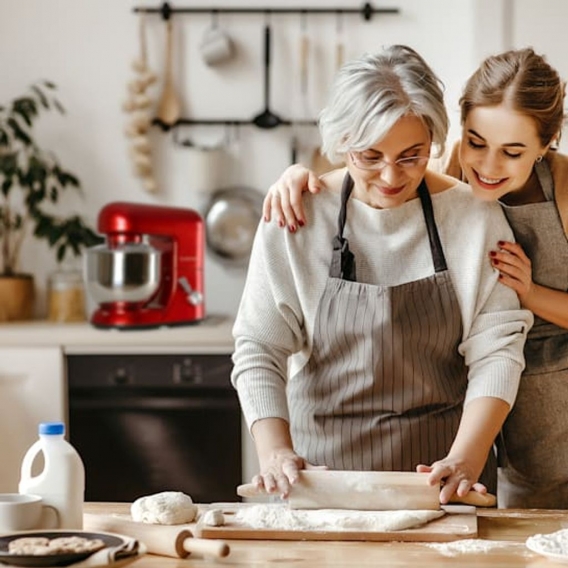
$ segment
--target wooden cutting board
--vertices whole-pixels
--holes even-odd
[[[195,528],[196,536],[208,539],[267,540],[316,540],[339,541],[371,541],[444,542],[477,537],[477,519],[475,507],[470,506],[450,505],[445,507],[448,512],[445,516],[417,528],[386,532],[351,530],[283,530],[270,528],[264,529],[252,528],[236,521],[235,514],[240,508],[254,505],[242,504],[233,505],[223,504],[222,508],[226,522],[224,526],[216,527],[202,526],[198,523]]]

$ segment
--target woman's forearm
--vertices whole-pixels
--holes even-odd
[[[280,418],[267,418],[258,420],[252,425],[251,430],[260,464],[266,463],[275,456],[276,453],[283,451],[293,451],[293,445],[288,422]]]
[[[480,397],[470,401],[464,408],[459,428],[449,453],[447,457],[462,457],[468,460],[476,470],[477,476],[481,474],[492,446],[508,414],[510,407],[504,400],[492,397]]]
[[[536,315],[547,321],[557,325],[568,330],[568,293],[562,291],[549,288],[537,284],[533,284],[532,292],[522,299],[522,306],[530,310]]]

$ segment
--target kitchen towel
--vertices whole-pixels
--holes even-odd
[[[138,540],[124,537],[124,541],[121,545],[113,547],[107,547],[96,552],[82,561],[71,565],[75,568],[115,567],[122,566],[127,564],[146,552],[146,547]]]

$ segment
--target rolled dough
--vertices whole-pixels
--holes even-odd
[[[363,531],[376,532],[387,532],[403,530],[419,526],[441,517],[446,513],[442,510],[409,510],[387,511],[363,511],[330,509],[308,510],[290,510],[286,504],[258,504],[239,510],[234,520],[255,529],[301,530]]]

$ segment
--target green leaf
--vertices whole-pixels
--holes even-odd
[[[13,185],[13,178],[11,177],[7,177],[2,183],[1,188],[1,192],[4,197],[7,197]]]
[[[14,153],[6,153],[4,154],[0,154],[0,171],[7,176],[14,176],[16,172],[17,168],[17,155]]]
[[[38,115],[38,110],[36,101],[34,99],[27,97],[22,97],[14,101],[12,108],[12,113],[16,114],[21,116],[29,127],[31,127],[33,121],[32,119]]]
[[[28,134],[13,117],[9,117],[7,121],[8,126],[10,127],[16,139],[20,140],[21,142],[27,146],[31,146],[33,144],[32,140]]]

